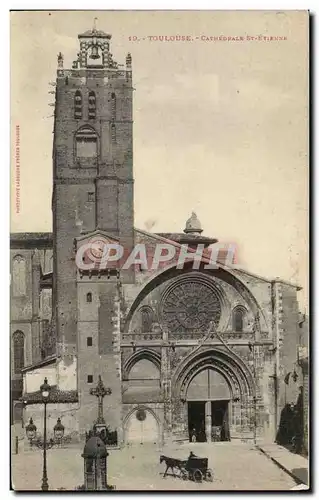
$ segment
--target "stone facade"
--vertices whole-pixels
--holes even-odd
[[[48,354],[48,326],[51,322],[52,306],[52,234],[48,233],[25,233],[11,235],[10,250],[10,268],[11,276],[10,299],[11,367],[11,389],[13,401],[17,401],[22,394],[22,377],[21,368],[28,366],[39,361]],[[15,342],[20,338],[21,342]],[[49,284],[44,283],[48,280]]]
[[[308,454],[309,446],[309,362],[308,347],[304,346],[299,346],[298,353],[298,364],[300,368],[301,374],[301,384],[300,388],[302,392],[302,404],[303,414],[302,418],[303,434],[303,450]]]
[[[153,255],[157,244],[168,244],[180,249],[185,242],[192,248],[199,242],[206,245],[217,242],[216,238],[206,238],[194,213],[187,223],[184,233],[153,234],[133,228],[132,90],[132,56],[127,56],[125,69],[118,66],[109,53],[110,35],[92,30],[79,36],[80,53],[71,70],[64,69],[61,54],[58,60],[53,156],[53,235],[12,235],[12,266],[17,255],[25,259],[26,290],[22,298],[12,298],[12,331],[21,330],[25,336],[24,367],[17,376],[24,379],[25,418],[40,418],[41,412],[36,393],[45,374],[56,391],[52,405],[50,422],[60,416],[69,433],[73,429],[81,437],[91,426],[97,415],[97,404],[90,392],[100,377],[112,393],[104,398],[104,415],[109,427],[118,431],[119,444],[152,441],[188,440],[191,425],[202,425],[207,440],[211,441],[218,413],[223,415],[223,427],[228,427],[227,439],[254,440],[260,438],[274,440],[285,393],[283,377],[295,362],[298,331],[297,287],[279,280],[272,281],[221,264],[215,269],[207,269],[202,261],[196,270],[189,264],[180,270],[174,258],[165,269],[144,269],[141,265],[128,270],[110,268],[94,272],[79,268],[76,257],[83,246],[93,241],[118,242],[129,252],[135,244],[145,244],[149,255]],[[93,65],[89,64],[92,47],[101,56]],[[18,274],[12,274],[14,287],[23,274],[18,264]],[[53,270],[46,267],[53,255]]]

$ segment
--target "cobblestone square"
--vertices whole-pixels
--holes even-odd
[[[288,490],[296,485],[294,480],[279,468],[268,458],[253,446],[248,444],[222,443],[215,443],[210,445],[198,444],[167,446],[161,449],[154,446],[139,446],[126,448],[122,450],[111,450],[108,459],[108,483],[116,486],[116,490],[258,490],[272,491],[277,490]],[[60,488],[71,490],[78,486],[83,484],[83,460],[81,456],[82,448],[69,448],[67,449],[52,449],[48,451],[48,477],[50,490],[56,490]],[[200,457],[208,457],[209,467],[213,469],[215,478],[213,482],[196,483],[169,476],[163,479],[163,474],[166,468],[164,463],[160,464],[159,459],[161,454],[186,460],[191,450]],[[38,450],[23,452],[12,456],[12,482],[15,490],[40,490],[42,474],[42,452]]]

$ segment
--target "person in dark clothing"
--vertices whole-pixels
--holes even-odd
[[[228,420],[226,415],[224,415],[222,424],[221,433],[221,441],[230,441],[230,433],[229,429]]]
[[[284,408],[282,409],[279,427],[276,438],[276,443],[284,446],[290,444],[292,440],[294,433],[293,425],[294,415],[294,403],[290,404],[286,404]]]
[[[300,391],[298,397],[297,402],[294,409],[293,424],[293,444],[294,452],[299,454],[302,452],[303,444],[303,396],[302,387],[299,388]]]

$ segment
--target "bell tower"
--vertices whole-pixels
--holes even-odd
[[[54,245],[54,260],[53,307],[58,353],[77,354],[77,274],[74,245],[75,239],[96,230],[101,230],[117,240],[128,250],[134,245],[133,216],[132,98],[132,63],[131,54],[127,55],[125,65],[115,62],[110,51],[111,35],[97,29],[94,24],[94,28],[79,35],[79,51],[71,69],[64,68],[64,59],[62,53],[58,55],[56,86],[53,151],[53,196],[52,201]],[[135,279],[131,272],[126,272],[120,276],[123,283],[130,283]]]

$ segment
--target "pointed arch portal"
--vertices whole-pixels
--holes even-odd
[[[145,406],[138,406],[131,411],[127,416],[124,422],[125,438],[125,442],[130,445],[135,444],[155,444],[159,443],[160,437],[160,425],[156,414],[149,408]]]
[[[176,370],[172,383],[174,390],[174,397],[183,402],[180,419],[184,421],[185,431],[191,441],[221,441],[230,440],[232,431],[249,426],[251,405],[255,391],[254,381],[248,368],[243,361],[234,354],[218,348],[203,350],[189,355],[182,365]]]

